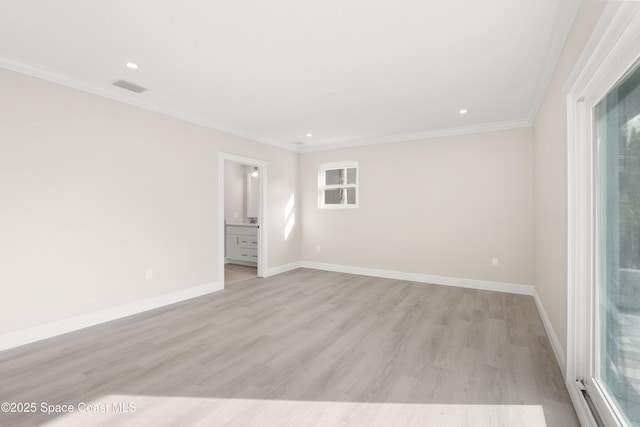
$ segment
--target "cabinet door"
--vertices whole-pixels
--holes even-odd
[[[234,260],[242,260],[241,252],[240,237],[239,235],[227,234],[226,237],[226,258]]]

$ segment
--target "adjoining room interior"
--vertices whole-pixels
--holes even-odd
[[[0,349],[0,425],[156,426],[161,425],[410,426],[640,426],[640,185],[640,2],[581,0],[383,3],[367,1],[173,2],[37,2],[7,1],[0,6]]]
[[[260,170],[258,166],[247,165],[225,159],[224,164],[224,202],[225,246],[224,285],[258,277],[258,261],[260,240],[258,231],[261,223],[259,214],[260,198]]]

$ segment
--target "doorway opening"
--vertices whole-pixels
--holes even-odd
[[[218,250],[219,280],[225,287],[229,284],[264,276],[266,261],[266,189],[266,178],[267,164],[263,161],[220,152],[218,157],[219,177],[219,198],[218,223],[219,241]]]

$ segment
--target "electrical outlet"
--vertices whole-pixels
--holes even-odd
[[[321,251],[321,247],[319,246],[320,245],[316,246],[316,251],[319,252]]]
[[[499,260],[496,256],[496,258],[492,258],[491,263],[493,267],[495,267],[499,266]]]
[[[145,270],[145,274],[146,280],[151,280],[153,277],[153,272],[152,268],[148,268]]]

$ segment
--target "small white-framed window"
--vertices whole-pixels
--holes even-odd
[[[321,164],[319,168],[318,189],[319,187],[319,209],[325,209],[357,208],[359,200],[358,189],[359,184],[358,169],[358,162],[352,161],[347,162]]]

